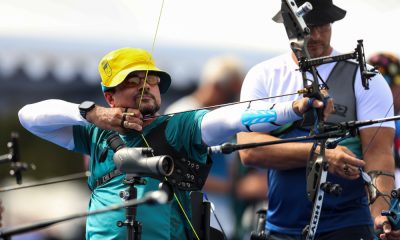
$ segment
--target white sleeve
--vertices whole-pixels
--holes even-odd
[[[393,97],[390,89],[387,83],[381,74],[378,74],[372,78],[369,82],[369,90],[364,89],[361,83],[360,75],[360,71],[358,71],[355,84],[355,90],[357,102],[357,118],[359,121],[391,117],[394,115],[393,104]],[[394,121],[390,121],[388,122],[380,123],[372,125],[365,126],[360,128],[377,127],[388,127],[395,128]]]
[[[230,139],[235,134],[239,132],[246,132],[250,131],[259,132],[269,132],[276,129],[281,125],[301,119],[294,111],[292,107],[293,101],[283,102],[275,104],[264,101],[254,101],[250,103],[244,103],[218,108],[205,114],[201,123],[202,141],[209,146],[210,146],[222,143]]]
[[[264,72],[260,65],[256,65],[255,67],[251,68],[247,74],[246,75],[241,88],[240,99],[240,101],[245,101],[254,99],[258,99],[263,97],[272,96],[265,90],[267,89],[271,89],[267,85],[265,79],[266,72]]]
[[[72,125],[84,125],[89,123],[80,115],[78,104],[67,102],[66,101],[51,99],[53,100],[47,100],[25,106],[17,113],[22,126],[32,133],[44,139],[54,143],[60,146],[71,150],[74,148],[73,133]]]

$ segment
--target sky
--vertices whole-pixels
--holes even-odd
[[[92,79],[97,75],[97,60],[107,52],[117,47],[134,46],[140,47],[154,53],[157,58],[161,59],[161,66],[168,69],[179,79],[188,78],[187,72],[191,72],[193,76],[198,76],[200,67],[210,55],[205,54],[207,49],[225,49],[230,52],[240,54],[245,59],[247,67],[267,58],[289,50],[289,46],[283,25],[275,23],[271,19],[280,8],[281,1],[275,0],[122,0],[0,0],[1,13],[0,18],[0,55],[1,69],[6,69],[20,59],[30,59],[27,69],[40,78],[41,74],[39,70],[44,63],[38,59],[56,54],[61,55],[55,67],[62,75],[71,74],[70,69],[82,67]],[[396,0],[334,0],[335,4],[347,10],[347,15],[344,19],[333,24],[332,45],[341,52],[350,52],[354,50],[358,39],[363,39],[366,56],[378,51],[389,51],[400,53],[397,31],[400,13],[400,2]],[[176,48],[186,48],[184,52],[175,55]]]
[[[106,40],[121,39],[136,41],[141,40],[148,42],[151,48],[163,0],[57,0],[2,0],[0,4],[2,11],[0,25],[0,35],[26,36],[39,37]],[[230,0],[164,0],[156,42],[160,42],[196,46],[230,47],[250,49],[283,51],[287,49],[287,42],[281,40],[286,34],[281,25],[272,22],[271,18],[280,7],[281,2],[277,0],[250,0],[246,1]],[[335,23],[333,42],[340,49],[352,48],[354,42],[359,38],[363,38],[367,46],[373,50],[380,48],[397,51],[395,28],[400,11],[400,2],[393,0],[336,0],[335,4],[347,10],[347,15],[345,19]]]

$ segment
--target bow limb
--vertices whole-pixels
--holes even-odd
[[[290,42],[290,46],[299,63],[300,69],[302,75],[304,87],[312,89],[311,93],[306,94],[305,96],[322,100],[322,96],[319,85],[315,66],[306,69],[302,67],[304,61],[310,58],[307,47],[308,41],[310,37],[310,30],[307,26],[302,16],[303,11],[304,9],[306,14],[310,9],[309,5],[305,5],[298,8],[294,0],[282,0],[281,14],[286,31]],[[327,160],[325,157],[325,148],[326,140],[324,139],[315,141],[310,152],[307,168],[307,194],[310,201],[313,202],[313,209],[310,224],[305,227],[303,234],[306,235],[306,239],[310,240],[314,239],[318,225],[324,197],[324,189],[326,187],[326,182],[328,165]],[[311,132],[311,134],[317,134],[322,131],[323,121],[323,110],[319,109],[314,109],[314,127]],[[310,81],[306,76],[307,71],[311,73],[313,78],[310,85]]]

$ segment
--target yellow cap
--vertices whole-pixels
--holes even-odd
[[[137,71],[150,71],[156,74],[160,77],[160,82],[159,86],[160,90],[160,93],[165,93],[168,89],[171,83],[171,78],[169,74],[163,71],[156,67],[155,63],[150,54],[146,51],[142,49],[134,48],[122,48],[113,51],[104,56],[99,63],[98,68],[102,81],[101,83],[103,91],[115,87],[124,81],[127,75],[132,72]]]

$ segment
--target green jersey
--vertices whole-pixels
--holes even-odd
[[[112,133],[92,125],[85,126],[74,126],[74,136],[75,150],[90,155],[90,168],[91,176],[88,180],[88,184],[92,191],[89,207],[89,211],[100,209],[115,204],[123,203],[118,194],[129,187],[123,184],[124,175],[120,175],[97,187],[94,186],[97,179],[114,170],[115,166],[112,158],[114,153],[107,145],[107,137]],[[165,204],[159,205],[141,205],[137,207],[136,220],[142,224],[142,240],[165,239],[184,239],[191,238],[192,233],[188,223],[180,207],[182,205],[190,220],[191,216],[189,193],[184,191],[176,191],[173,200]],[[177,151],[184,153],[191,159],[204,163],[207,159],[207,148],[202,142],[200,122],[207,111],[202,110],[178,114],[171,117],[161,116],[143,129],[144,137],[153,129],[168,120],[164,134],[168,144]],[[127,227],[117,227],[117,222],[126,220],[125,209],[87,217],[86,239],[126,239]],[[148,177],[142,177],[148,182],[144,185],[134,185],[137,189],[137,199],[141,198],[147,192],[157,190],[159,181]],[[143,141],[141,134],[133,132],[121,137],[128,147],[143,147]],[[180,203],[176,202],[178,197]]]

